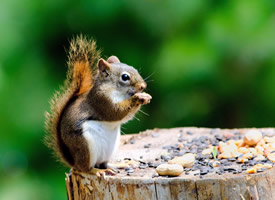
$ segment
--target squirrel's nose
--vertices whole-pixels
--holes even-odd
[[[139,91],[143,91],[146,87],[146,83],[142,83],[138,85],[138,89]]]

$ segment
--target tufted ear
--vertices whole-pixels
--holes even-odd
[[[101,58],[102,59],[99,59],[98,63],[98,67],[101,72],[104,72],[105,70],[105,72],[111,69],[112,68],[111,64],[106,61],[105,60]]]
[[[115,56],[110,56],[107,60],[108,63],[120,63],[120,60]]]

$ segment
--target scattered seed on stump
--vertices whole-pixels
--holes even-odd
[[[179,176],[183,171],[183,167],[181,165],[177,164],[163,164],[159,165],[156,169],[156,170],[159,175],[166,176],[166,175],[169,176]]]
[[[198,175],[202,178],[207,174],[215,173],[219,175],[226,173],[231,173],[235,174],[242,173],[259,173],[275,165],[275,130],[268,135],[256,129],[247,131],[244,136],[238,131],[227,132],[223,133],[218,129],[212,129],[210,134],[207,136],[203,135],[198,137],[190,137],[196,132],[186,131],[181,129],[175,139],[176,144],[163,145],[162,155],[146,162],[142,161],[144,155],[140,155],[141,161],[137,164],[138,171],[142,172],[142,170],[153,168],[157,169],[164,164],[169,166],[175,164],[181,165],[184,169],[185,175]],[[128,176],[136,174],[133,166],[129,165],[129,167],[124,168],[125,172]],[[150,152],[152,144],[148,143],[143,146],[145,148],[145,152]],[[136,139],[132,137],[129,141],[130,145],[136,143]],[[124,161],[120,161],[118,162],[132,161],[136,161],[131,158],[124,158]],[[159,136],[159,133],[153,133],[150,135],[154,138]],[[192,159],[186,160],[187,155],[192,155]],[[216,147],[217,152],[213,152],[213,147]],[[176,175],[167,174],[162,176],[174,176]],[[157,177],[154,173],[151,177]],[[216,158],[214,159],[213,153],[214,153]],[[184,134],[191,135],[186,137],[187,136]]]

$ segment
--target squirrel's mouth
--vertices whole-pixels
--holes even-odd
[[[131,88],[127,91],[128,95],[133,96],[134,94],[143,92],[146,87],[146,85],[142,84],[144,85],[139,86],[135,88]]]
[[[137,91],[133,89],[129,89],[127,92],[129,96],[132,96],[138,92],[139,91]]]
[[[136,92],[132,91],[128,91],[129,96],[133,96]]]

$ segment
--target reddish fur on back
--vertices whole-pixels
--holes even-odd
[[[68,66],[67,77],[64,84],[60,89],[60,91],[55,92],[54,97],[49,101],[51,106],[50,111],[45,113],[46,118],[45,125],[46,133],[45,141],[46,145],[52,149],[56,153],[59,160],[68,165],[71,165],[67,161],[63,159],[60,140],[58,138],[60,137],[59,124],[61,118],[63,113],[66,108],[67,104],[74,98],[88,92],[93,86],[94,78],[97,72],[96,70],[96,63],[100,56],[100,51],[96,49],[96,42],[81,35],[71,40],[70,44],[70,48],[68,54]]]

